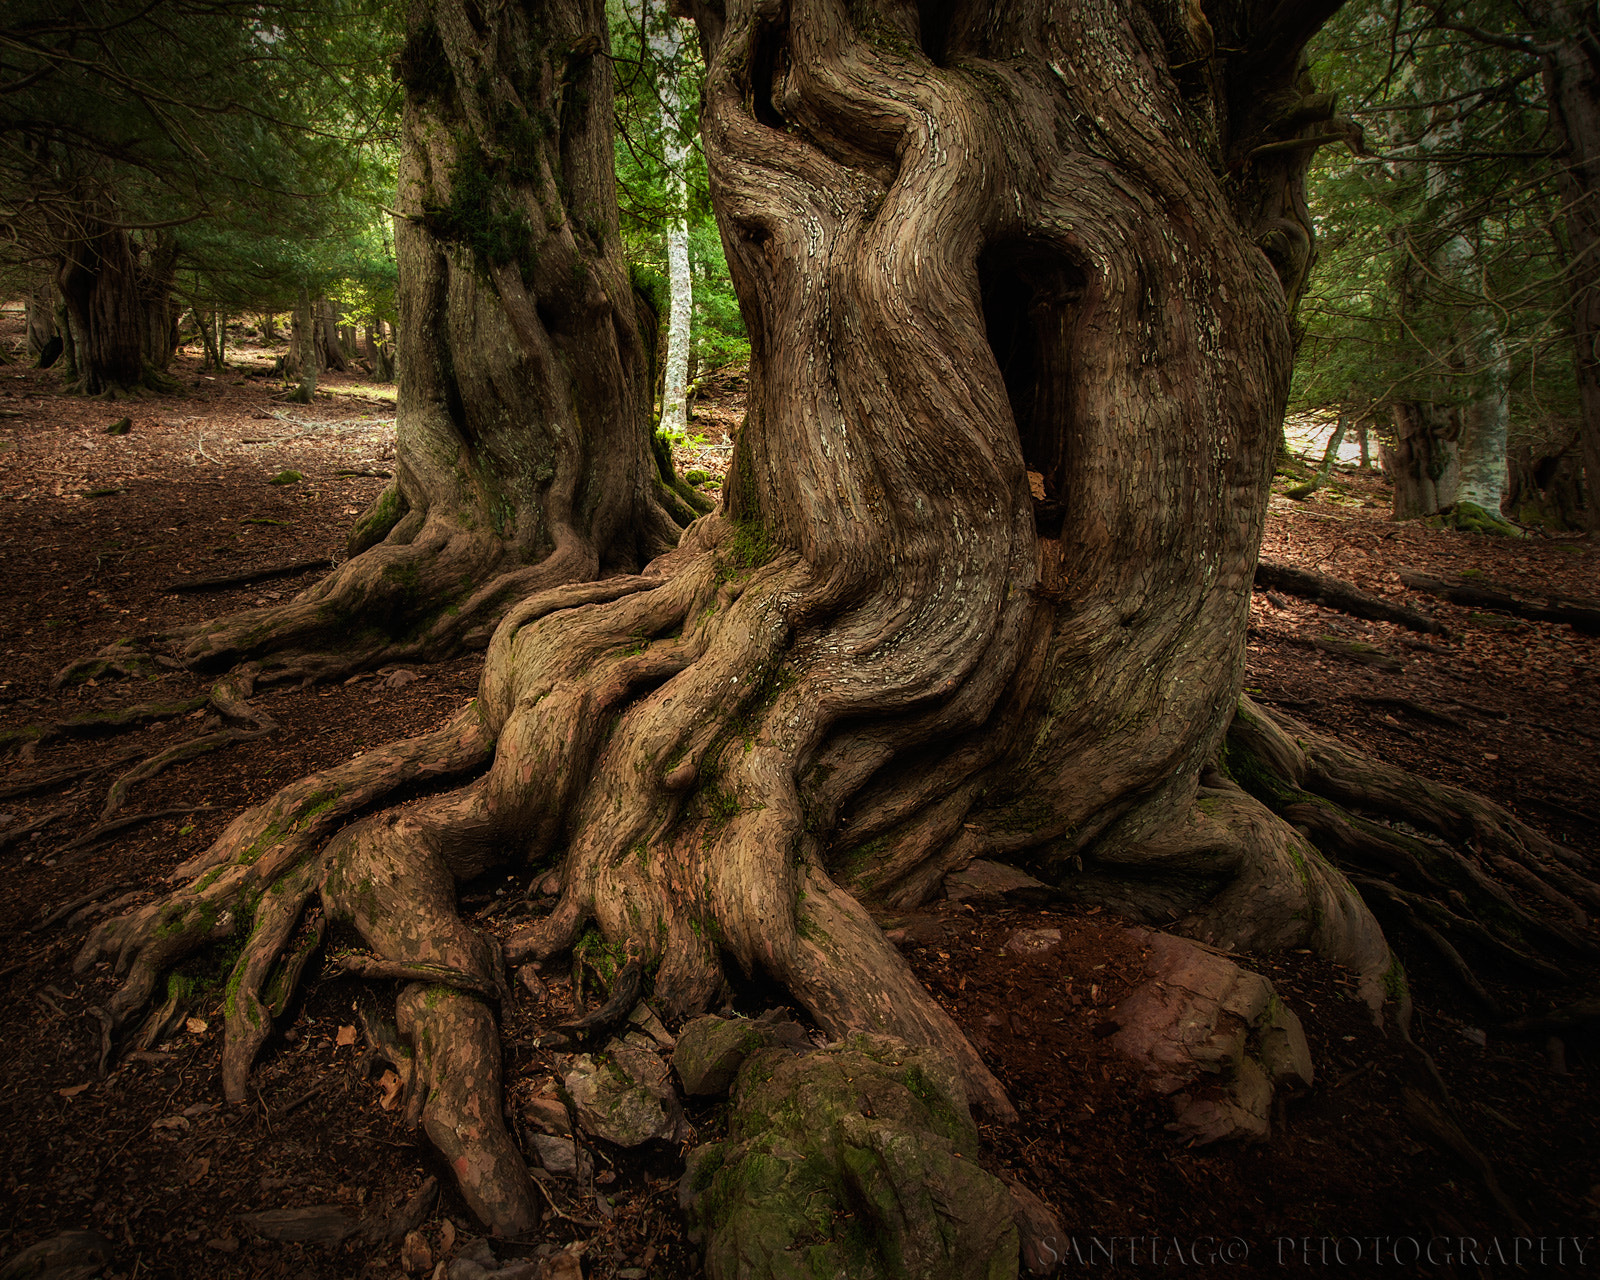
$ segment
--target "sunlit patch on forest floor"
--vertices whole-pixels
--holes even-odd
[[[221,988],[215,971],[192,974],[207,993],[194,1020],[99,1076],[99,1023],[87,1012],[111,991],[109,971],[74,976],[69,965],[88,925],[111,904],[149,901],[172,868],[203,850],[236,812],[299,775],[440,723],[476,693],[478,658],[260,694],[279,731],[173,767],[132,788],[124,813],[165,814],[75,849],[117,773],[196,730],[187,713],[127,733],[13,738],[0,764],[1,1014],[8,1059],[0,1094],[9,1157],[0,1171],[0,1256],[66,1229],[96,1228],[118,1248],[109,1276],[394,1276],[401,1272],[397,1247],[262,1243],[241,1227],[240,1213],[332,1205],[356,1219],[394,1207],[436,1170],[361,1064],[355,982],[323,973],[264,1056],[249,1106],[220,1104]],[[1137,944],[1103,911],[940,902],[902,936],[909,960],[1006,1082],[1023,1115],[1018,1127],[986,1130],[990,1157],[1050,1202],[1073,1238],[1241,1236],[1267,1264],[1278,1236],[1481,1234],[1503,1222],[1477,1176],[1408,1121],[1401,1094],[1408,1067],[1396,1039],[1375,1029],[1346,974],[1299,953],[1249,958],[1303,1020],[1316,1058],[1317,1086],[1278,1114],[1268,1145],[1188,1150],[1166,1128],[1168,1113],[1114,1054],[1103,1028],[1140,962]],[[361,375],[328,375],[313,405],[283,405],[262,353],[247,350],[252,368],[207,378],[192,355],[178,360],[184,396],[109,404],[60,396],[53,373],[0,366],[0,554],[8,596],[0,612],[0,732],[49,727],[137,702],[184,702],[207,687],[187,672],[50,691],[51,673],[114,639],[283,597],[314,582],[317,569],[215,591],[170,592],[179,581],[336,557],[354,516],[381,491],[393,462],[393,402]],[[1273,498],[1264,553],[1431,611],[1452,634],[1426,637],[1259,590],[1254,596],[1247,682],[1258,699],[1407,769],[1482,791],[1555,838],[1596,853],[1600,785],[1600,640],[1563,626],[1478,614],[1404,591],[1398,570],[1477,576],[1535,592],[1600,595],[1591,541],[1488,539],[1391,524],[1381,479],[1343,473],[1306,504]],[[1480,1012],[1433,959],[1397,936],[1418,1005],[1416,1036],[1438,1065],[1464,1122],[1535,1234],[1600,1232],[1600,1055],[1592,1041],[1519,1041],[1484,1032]],[[549,1239],[585,1242],[586,1275],[696,1276],[699,1266],[674,1217],[677,1152],[599,1150],[594,1182],[562,1188]],[[538,1045],[543,1017],[575,999],[566,969],[547,971],[548,1008],[519,999],[503,1021],[513,1101],[560,1069],[560,1054]],[[742,409],[742,380],[727,373],[709,384],[676,460],[715,486]],[[465,890],[462,911],[483,929],[504,932],[537,903],[521,880],[500,878]],[[475,1236],[467,1211],[448,1189],[422,1231],[436,1259],[459,1256]],[[1039,926],[1062,930],[1061,947],[1036,960],[1005,953],[1013,932]],[[1382,666],[1314,647],[1322,637],[1360,641]],[[689,1109],[701,1141],[717,1132],[715,1108]],[[1499,992],[1512,1009],[1533,1007],[1527,992]],[[129,434],[105,434],[124,415]]]

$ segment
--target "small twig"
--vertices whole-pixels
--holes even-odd
[[[324,1079],[302,1094],[284,1106],[280,1111],[280,1116],[284,1116],[289,1114],[321,1092],[327,1087],[328,1081]]]

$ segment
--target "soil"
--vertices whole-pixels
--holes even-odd
[[[260,694],[280,730],[180,764],[135,785],[121,813],[159,815],[87,845],[66,847],[91,827],[111,781],[137,760],[200,732],[201,710],[112,734],[0,738],[0,851],[9,889],[0,903],[0,1020],[9,1059],[0,1096],[9,1157],[0,1173],[0,1258],[65,1230],[95,1228],[117,1246],[107,1276],[399,1276],[399,1246],[266,1243],[245,1229],[240,1214],[316,1204],[371,1218],[396,1207],[438,1168],[389,1102],[358,1027],[362,983],[317,973],[257,1068],[253,1102],[230,1109],[219,1098],[220,975],[215,956],[189,966],[204,991],[189,1020],[141,1054],[113,1053],[101,1076],[98,1006],[115,985],[106,965],[75,976],[70,962],[93,921],[162,892],[169,871],[207,846],[236,812],[304,773],[439,723],[476,693],[478,658]],[[1458,1274],[1460,1265],[1410,1264],[1405,1240],[1580,1237],[1600,1235],[1600,1053],[1593,1039],[1520,1040],[1500,1034],[1418,937],[1394,929],[1418,1008],[1413,1032],[1448,1086],[1454,1121],[1489,1162],[1514,1218],[1460,1153],[1439,1147],[1408,1111],[1402,1089],[1422,1083],[1417,1059],[1355,999],[1351,976],[1304,953],[1247,956],[1303,1021],[1317,1065],[1315,1087],[1278,1109],[1269,1143],[1188,1148],[1168,1129],[1169,1113],[1109,1045],[1112,1010],[1140,974],[1141,950],[1122,922],[1099,911],[965,902],[931,907],[906,932],[906,955],[997,1071],[1023,1113],[1017,1126],[985,1129],[987,1157],[1051,1204],[1068,1234],[1066,1264],[1176,1270],[1215,1262],[1243,1272],[1317,1263],[1371,1263],[1375,1248],[1414,1274]],[[175,582],[338,556],[350,521],[381,491],[393,458],[393,388],[330,374],[312,406],[284,405],[267,348],[236,332],[227,374],[207,377],[189,350],[175,364],[184,395],[111,404],[62,396],[56,375],[16,363],[0,367],[0,558],[10,599],[0,614],[0,735],[140,703],[178,703],[205,693],[206,683],[178,668],[146,683],[103,681],[52,691],[52,673],[113,640],[287,596],[315,581],[316,569],[218,591],[173,593]],[[1600,853],[1600,640],[1563,626],[1478,614],[1402,590],[1397,570],[1477,575],[1530,592],[1596,596],[1598,550],[1590,540],[1490,539],[1391,523],[1382,478],[1349,470],[1306,504],[1273,497],[1264,553],[1431,611],[1452,634],[1426,637],[1257,591],[1246,679],[1255,696],[1392,763],[1487,794],[1557,840]],[[675,1214],[680,1151],[622,1152],[597,1145],[593,1182],[557,1184],[544,1237],[495,1249],[502,1260],[581,1241],[587,1276],[701,1274]],[[543,1001],[523,993],[504,1018],[510,1112],[541,1090],[567,1059],[540,1037],[586,1000],[569,968],[551,965]],[[741,409],[742,379],[730,371],[715,379],[678,455],[682,470],[705,469],[714,492]],[[543,901],[523,877],[497,876],[464,889],[461,908],[487,930],[504,930]],[[436,1259],[467,1249],[476,1233],[449,1186],[421,1231]],[[1587,994],[1590,974],[1560,990],[1494,986],[1509,1009],[1531,1012]],[[1402,662],[1390,672],[1312,647],[1318,636],[1360,640]],[[1014,930],[1059,927],[1064,941],[1044,957],[1016,958],[1003,949]],[[716,1135],[717,1108],[695,1107],[696,1141]],[[15,348],[21,318],[0,315],[0,351]],[[774,996],[754,985],[741,996],[753,1010]]]

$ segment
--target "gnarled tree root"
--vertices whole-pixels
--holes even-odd
[[[1003,1119],[1016,1114],[999,1083],[859,905],[826,874],[794,793],[793,741],[780,737],[787,683],[778,669],[792,624],[787,609],[808,572],[791,557],[753,570],[738,564],[726,522],[707,521],[672,573],[551,589],[518,604],[495,634],[477,703],[436,734],[376,751],[292,786],[235,821],[206,854],[179,869],[193,881],[164,900],[96,929],[79,964],[113,953],[126,980],[109,1008],[118,1027],[147,1003],[160,973],[206,942],[245,930],[246,943],[228,984],[223,1071],[226,1096],[244,1098],[249,1070],[302,963],[311,917],[352,928],[372,954],[343,960],[348,971],[407,982],[399,1016],[414,1054],[408,1110],[448,1159],[472,1208],[497,1232],[521,1232],[536,1219],[531,1184],[499,1116],[500,1070],[492,1006],[503,982],[502,960],[455,912],[454,885],[508,860],[536,861],[564,847],[563,895],[553,914],[511,940],[510,956],[547,955],[571,947],[590,920],[654,974],[654,999],[672,1014],[703,1011],[725,988],[723,964],[764,972],[788,985],[831,1035],[869,1030],[940,1049],[957,1061],[968,1098]],[[494,750],[489,770],[460,789],[337,827],[399,785],[482,765]]]
[[[1483,797],[1406,773],[1366,757],[1284,715],[1268,712],[1244,697],[1229,734],[1222,758],[1235,780],[1311,840],[1320,852],[1348,871],[1371,905],[1414,926],[1491,1012],[1500,1008],[1461,949],[1465,947],[1511,976],[1538,983],[1561,983],[1568,976],[1559,959],[1592,957],[1597,950],[1585,908],[1600,905],[1600,894],[1585,857],[1553,842]],[[1511,885],[1535,896],[1560,916],[1531,911],[1509,891]]]

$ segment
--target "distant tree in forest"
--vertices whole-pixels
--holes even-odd
[[[660,385],[678,378],[690,383],[709,368],[748,358],[749,348],[712,211],[705,162],[699,138],[699,102],[704,72],[697,39],[682,32],[664,0],[612,0],[608,7],[617,66],[617,176],[624,241],[637,283],[649,299],[662,324]],[[668,370],[672,360],[670,322],[675,307],[689,313],[682,373]],[[669,432],[683,431],[682,405],[670,410],[664,400],[660,425]]]
[[[65,365],[81,391],[115,395],[141,385],[159,387],[176,338],[174,288],[188,248],[190,270],[220,276],[221,264],[199,259],[228,238],[317,239],[329,226],[334,194],[360,185],[368,147],[378,140],[396,102],[386,63],[397,36],[387,6],[372,0],[335,0],[313,9],[229,0],[75,0],[66,4],[12,0],[0,23],[0,217],[11,231],[0,258],[50,266],[62,302]]]
[[[1363,128],[1366,155],[1323,154],[1310,175],[1310,194],[1323,242],[1301,316],[1306,328],[1296,373],[1294,401],[1302,406],[1334,406],[1383,429],[1398,516],[1438,515],[1467,529],[1509,531],[1499,515],[1507,476],[1507,429],[1523,440],[1542,440],[1577,415],[1569,327],[1573,279],[1556,192],[1558,171],[1543,84],[1534,60],[1487,40],[1439,25],[1430,7],[1383,2],[1345,5],[1320,38],[1317,71]],[[1484,26],[1504,29],[1519,18],[1512,4],[1482,0],[1463,9]]]

